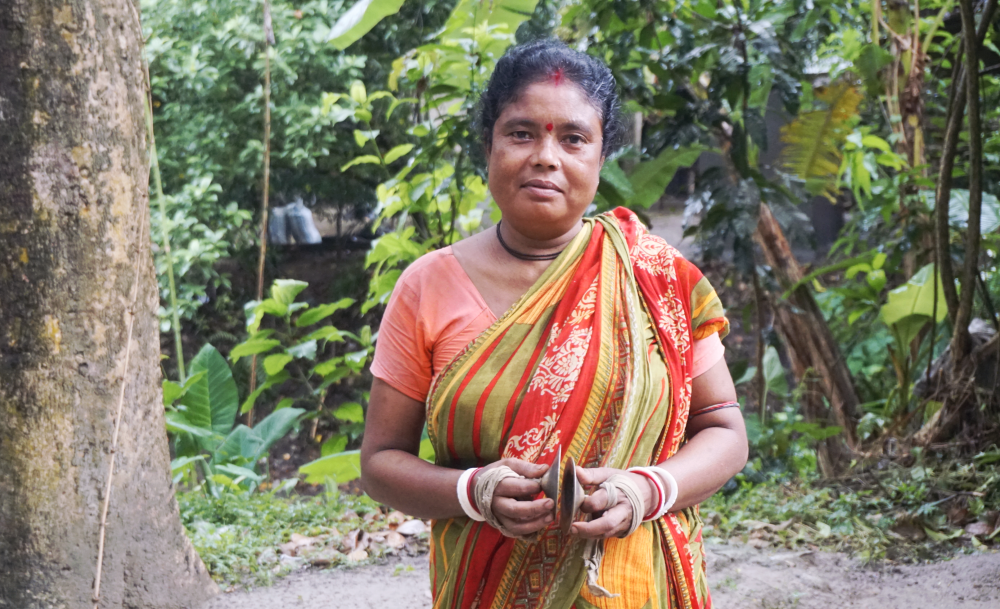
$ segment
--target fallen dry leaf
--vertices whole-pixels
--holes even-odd
[[[988,523],[982,522],[975,522],[965,526],[965,532],[970,535],[977,536],[987,535],[991,533],[993,529]]]
[[[400,511],[392,511],[387,515],[385,520],[389,527],[394,529],[406,521],[407,521],[408,517]]]
[[[427,532],[429,529],[422,520],[414,519],[401,524],[396,530],[400,534],[409,536],[416,535]]]
[[[282,554],[290,556],[296,556],[301,548],[307,547],[317,543],[322,539],[319,537],[307,537],[293,532],[289,542],[280,545],[279,549]]]
[[[397,531],[389,531],[385,536],[385,545],[396,550],[402,547],[407,543],[405,537]]]
[[[364,550],[354,550],[347,555],[347,559],[356,562],[366,560],[368,557],[368,553]]]

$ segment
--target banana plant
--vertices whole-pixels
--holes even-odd
[[[939,323],[945,319],[947,313],[940,276],[935,274],[933,264],[923,267],[901,286],[889,292],[887,302],[880,308],[880,318],[891,330],[895,345],[889,351],[897,376],[898,385],[894,390],[896,407],[892,408],[892,394],[886,408],[888,412],[905,413],[909,407],[911,386],[917,361],[920,357],[920,331],[929,323]],[[935,298],[938,302],[935,311]]]
[[[221,488],[253,491],[265,479],[265,475],[258,471],[258,463],[267,456],[271,447],[299,423],[305,410],[287,407],[277,409],[252,429],[240,424],[234,426],[239,406],[238,390],[230,368],[220,353],[211,344],[206,344],[191,362],[190,375],[182,385],[164,380],[163,391],[168,432],[174,437],[176,459],[171,464],[175,483],[193,473],[193,467],[199,463],[212,493],[218,493]]]

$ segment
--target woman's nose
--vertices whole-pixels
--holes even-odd
[[[552,134],[547,134],[538,140],[533,157],[531,160],[533,165],[546,167],[552,169],[558,168],[559,164],[559,154],[557,138]]]

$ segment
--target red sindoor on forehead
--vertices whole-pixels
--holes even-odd
[[[562,83],[564,76],[564,71],[562,67],[557,67],[553,72],[551,77],[554,84],[558,86]]]
[[[554,127],[553,123],[547,123],[546,126],[547,131],[551,132],[554,128]]]

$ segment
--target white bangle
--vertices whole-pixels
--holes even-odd
[[[630,468],[629,471],[640,470],[648,473],[661,482],[662,486],[657,484],[658,489],[661,493],[661,502],[657,511],[649,517],[646,521],[658,519],[670,511],[676,501],[678,494],[678,485],[675,478],[666,470],[656,466]]]
[[[673,507],[677,499],[679,491],[679,487],[677,482],[673,475],[667,470],[657,466],[650,467],[653,473],[657,474],[664,483],[669,489],[669,496],[665,499],[664,504],[661,508],[661,513],[656,516],[658,518],[669,512]]]
[[[486,520],[484,516],[475,509],[469,495],[469,480],[480,468],[472,468],[464,471],[461,475],[457,483],[456,491],[459,502],[465,514],[472,520],[482,522]]]
[[[649,506],[644,506],[643,523],[657,519],[662,512],[662,509],[667,496],[660,477],[651,471],[650,467],[633,467],[626,470],[630,472],[640,472],[646,475],[642,476],[656,487],[659,502],[653,510],[650,510]],[[649,514],[648,518],[645,516]]]

